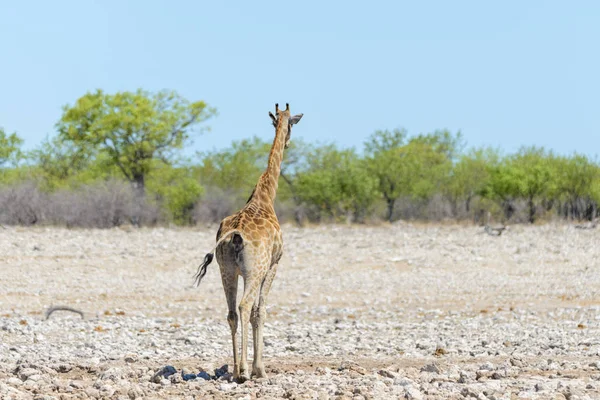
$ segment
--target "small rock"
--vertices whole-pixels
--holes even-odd
[[[217,379],[224,375],[228,372],[228,364],[226,364],[221,367],[214,370],[214,374],[216,379]]]
[[[517,367],[523,367],[523,362],[520,360],[515,358],[511,358],[510,361],[511,365]]]
[[[329,394],[328,393],[324,391],[320,391],[319,393],[318,391],[318,400],[329,400],[330,398]]]
[[[206,372],[204,371],[202,371],[197,374],[197,377],[206,380],[211,380],[211,379],[210,375]]]
[[[396,385],[408,387],[413,385],[415,383],[409,379],[405,378],[397,378],[395,379],[394,380],[394,385]]]
[[[327,367],[317,367],[316,369],[316,373],[320,375],[330,375],[331,373],[331,369]]]
[[[137,355],[133,354],[130,354],[125,356],[124,361],[128,363],[133,363],[138,361],[138,359]]]
[[[115,389],[110,385],[105,385],[107,384],[100,386],[100,390],[102,398],[111,398],[115,392]]]
[[[417,389],[413,387],[406,387],[404,395],[405,399],[412,400],[422,400],[423,398],[423,394]]]
[[[14,377],[10,377],[7,381],[8,384],[14,386],[21,386],[23,383],[23,381],[19,379]]]
[[[18,371],[18,377],[23,381],[27,380],[29,377],[35,375],[39,374],[39,371],[35,369],[31,368],[23,368]]]
[[[85,385],[84,385],[83,381],[76,380],[69,382],[69,386],[70,386],[76,389],[83,389]]]
[[[143,390],[138,387],[134,387],[134,388],[129,389],[127,393],[128,397],[132,400],[143,397],[145,395],[144,394]]]
[[[51,368],[57,372],[62,373],[66,373],[72,370],[73,366],[69,364],[63,363],[59,364],[54,364],[50,365],[50,369]]]
[[[29,381],[37,382],[45,380],[43,376],[40,374],[33,374],[35,375],[31,375],[26,379]]]
[[[178,371],[172,366],[165,366],[155,373],[151,380],[152,382],[157,383],[162,383],[163,378],[167,378],[176,373]]]
[[[164,387],[169,386],[171,385],[171,381],[169,379],[161,378],[160,383],[160,385]],[[181,379],[179,375],[172,375],[171,378],[175,378],[175,380],[179,380]]]
[[[197,345],[202,343],[202,341],[200,338],[196,337],[187,337],[184,339],[184,343],[187,345]]]
[[[489,370],[485,369],[481,369],[476,371],[476,380],[483,380],[491,378],[493,374],[493,372]]]
[[[384,377],[388,378],[392,378],[392,379],[396,377],[397,376],[393,373],[389,371],[385,370],[382,370],[378,371],[378,374]]]
[[[233,383],[223,383],[219,385],[219,390],[227,392],[233,389],[237,386],[237,384],[232,382]]]
[[[87,387],[84,392],[85,392],[86,395],[91,398],[100,398],[100,392],[99,390],[92,387]]]
[[[233,381],[233,374],[232,374],[228,372],[219,377],[218,380],[222,381],[231,382]]]
[[[461,395],[466,398],[470,397],[479,398],[480,393],[479,393],[473,389],[468,387],[462,388]]]
[[[194,374],[182,374],[182,379],[185,381],[193,380],[197,378],[198,377]]]
[[[493,372],[491,376],[492,379],[497,380],[505,378],[507,375],[507,374],[506,370],[501,370],[499,371]]]
[[[480,370],[486,370],[491,371],[496,369],[492,363],[488,362],[486,362],[480,366]]]
[[[123,378],[124,373],[123,372],[121,368],[109,368],[100,375],[100,379],[103,380],[111,380],[116,382],[117,381]]]
[[[430,364],[428,364],[421,368],[421,372],[429,372],[439,374],[440,372],[440,371],[439,367],[432,363]]]

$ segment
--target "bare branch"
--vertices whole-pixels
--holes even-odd
[[[67,311],[79,314],[83,320],[84,318],[84,312],[67,306],[53,306],[49,307],[45,314],[46,320],[48,320],[51,314],[56,311]]]

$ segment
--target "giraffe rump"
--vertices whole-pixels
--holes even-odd
[[[208,265],[213,261],[214,254],[212,253],[208,253],[205,257],[203,262],[198,268],[198,270],[194,277],[195,281],[193,286],[198,287],[201,282],[202,278],[206,275]]]
[[[210,253],[206,254],[202,264],[198,267],[198,271],[194,276],[194,286],[198,287],[202,279],[206,275],[208,265],[213,261],[214,256],[214,252],[219,245],[226,239],[233,234],[239,236],[241,242],[242,238],[241,233],[238,229],[234,229],[221,236],[219,240],[217,241],[216,245]]]

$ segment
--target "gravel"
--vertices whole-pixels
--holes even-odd
[[[265,326],[265,365],[269,377],[240,384],[230,381],[233,363],[225,300],[216,263],[209,270],[199,289],[192,288],[194,272],[207,251],[213,246],[216,227],[90,230],[8,227],[0,231],[0,399],[167,398],[306,399],[600,399],[600,269],[600,230],[578,230],[568,225],[512,226],[499,237],[488,236],[479,226],[399,224],[376,226],[349,226],[283,227],[286,247],[268,302],[268,320]],[[46,309],[57,304],[84,311],[84,318],[69,311],[56,311],[45,321]]]

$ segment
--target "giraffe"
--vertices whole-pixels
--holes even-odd
[[[263,328],[266,315],[266,299],[270,290],[283,249],[282,235],[274,207],[284,149],[288,147],[292,126],[300,121],[304,114],[291,115],[288,103],[283,111],[275,104],[275,115],[269,112],[275,131],[275,137],[269,155],[267,169],[261,176],[245,206],[238,212],[222,220],[216,236],[216,245],[212,252],[206,255],[195,276],[196,286],[200,284],[215,253],[219,265],[228,308],[227,320],[230,327],[233,347],[234,370],[233,378],[240,383],[252,377],[261,378],[266,376],[262,358],[263,348]],[[251,376],[248,371],[247,360],[248,325],[250,321],[252,327],[254,356]],[[244,284],[243,293],[239,306],[239,315],[236,306],[238,276],[242,276]],[[236,337],[239,319],[241,322],[241,361],[238,357],[238,347]]]

